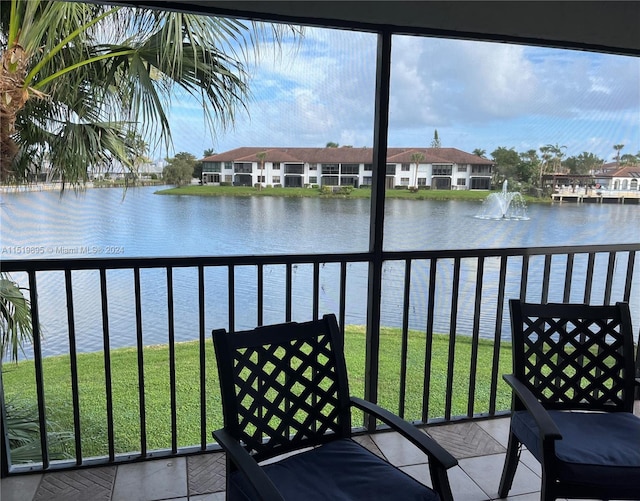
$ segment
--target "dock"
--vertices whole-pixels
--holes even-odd
[[[606,203],[610,204],[614,203],[621,204],[640,204],[640,190],[613,190],[576,188],[574,191],[572,188],[558,189],[552,196],[553,202],[565,203]]]

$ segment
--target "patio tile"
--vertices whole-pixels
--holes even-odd
[[[200,495],[192,496],[188,497],[189,501],[225,501],[225,492],[215,492],[217,493],[212,493]]]
[[[186,457],[157,460],[118,466],[112,501],[152,501],[183,497],[188,496],[187,484]]]
[[[371,452],[384,459],[384,455],[376,444],[373,440],[370,435],[361,435],[355,436],[352,439],[364,447]]]
[[[433,427],[428,429],[428,434],[437,441],[457,459],[505,452],[505,448],[488,433],[474,422],[465,422],[449,425]]]
[[[423,463],[427,461],[427,456],[414,445],[404,438],[397,432],[383,432],[375,434],[371,437],[373,441],[383,454],[386,459],[397,467],[419,464]]]
[[[429,487],[432,487],[432,484],[427,463],[423,463],[425,464],[420,464],[401,467],[399,469],[406,473],[423,484]]]
[[[83,501],[89,499],[93,501],[110,500],[116,472],[116,466],[105,467],[50,473],[44,475],[33,498],[33,501]]]
[[[478,421],[477,425],[485,431],[504,447],[507,447],[510,423],[510,417],[503,417],[505,418],[500,418]]]
[[[463,459],[459,461],[460,467],[486,494],[490,498],[494,499],[498,498],[498,490],[504,462],[506,454],[495,454],[479,457]],[[518,495],[539,492],[541,484],[540,478],[523,464],[520,464],[516,471],[510,495]]]
[[[225,490],[225,483],[226,461],[224,453],[213,453],[187,457],[187,470],[188,490],[189,496],[219,492]]]
[[[0,483],[0,498],[3,501],[31,501],[35,494],[42,479],[43,475],[41,474],[31,474],[29,475],[23,475],[2,479]]]
[[[456,501],[483,501],[489,499],[487,495],[477,484],[459,465],[448,470],[448,475],[453,497]]]

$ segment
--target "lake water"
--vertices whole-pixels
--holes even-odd
[[[2,194],[0,240],[2,260],[35,257],[147,257],[362,252],[368,249],[369,200],[256,197],[198,197],[154,195],[158,187],[131,188],[125,193],[119,189],[89,189],[81,193],[38,192]],[[640,205],[597,204],[529,205],[528,220],[487,220],[474,218],[481,208],[480,202],[387,200],[385,222],[385,250],[429,250],[637,243],[640,239]],[[73,272],[78,332],[79,351],[101,350],[100,298],[96,294],[97,274],[93,272]],[[45,354],[66,353],[66,317],[58,314],[65,309],[61,273],[44,279],[39,290],[42,323],[46,331]],[[109,286],[119,291],[109,297],[112,346],[135,345],[135,323],[132,318],[131,272],[108,272]],[[178,326],[178,340],[197,338],[197,294],[195,270],[177,271],[176,308]],[[364,323],[366,309],[362,291],[366,291],[366,265],[350,264],[347,323]],[[236,280],[236,293],[246,304],[238,307],[236,329],[255,326],[255,274]],[[206,283],[218,284],[218,299],[207,305],[207,328],[221,326],[226,313],[226,279],[211,271]],[[281,321],[284,301],[277,289],[284,281],[284,269],[274,267],[267,270],[274,292],[265,305],[265,323]],[[143,296],[143,318],[166,318],[166,297],[154,293]],[[332,278],[322,284],[322,311],[332,311],[339,296]],[[145,322],[145,344],[166,343],[166,326]],[[304,291],[296,299],[294,317],[310,318],[310,299]],[[397,299],[386,297],[386,307],[390,312],[388,324],[397,325]],[[164,274],[159,270],[143,270],[144,283],[163,282]],[[294,290],[302,290],[310,272],[300,269],[294,277]],[[393,285],[391,265],[384,280]],[[325,277],[338,272],[327,270]]]

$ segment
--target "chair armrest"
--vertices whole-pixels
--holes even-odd
[[[517,398],[522,402],[526,409],[530,412],[536,423],[540,432],[543,441],[550,440],[555,440],[562,439],[562,435],[546,409],[542,405],[531,391],[513,374],[506,374],[502,377],[512,389]]]
[[[245,476],[252,485],[260,497],[265,501],[284,501],[284,499],[273,483],[254,459],[227,430],[223,428],[212,432],[214,437],[227,455],[228,460],[232,461]]]
[[[457,460],[445,449],[429,436],[398,416],[379,406],[368,401],[352,396],[350,398],[353,405],[366,412],[375,416],[382,421],[398,432],[428,455],[430,459],[434,459],[443,467],[448,469],[458,464]]]

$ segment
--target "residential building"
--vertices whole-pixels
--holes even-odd
[[[594,175],[595,183],[606,189],[611,190],[634,191],[640,190],[640,165],[620,165],[616,162],[612,162],[603,165],[601,170],[597,171]]]
[[[341,147],[337,148],[259,147],[242,147],[203,158],[202,184],[232,184],[238,186],[280,186],[287,187],[342,186],[364,187],[371,186],[373,154],[371,148]],[[391,188],[401,186],[428,189],[490,189],[494,162],[455,148],[387,148],[386,187]]]

